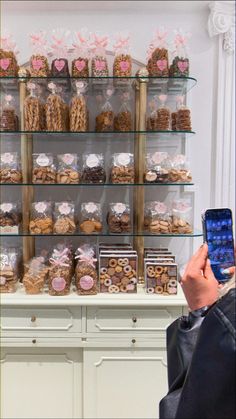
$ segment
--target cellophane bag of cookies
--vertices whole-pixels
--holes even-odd
[[[78,156],[79,155],[75,154],[65,153],[67,154],[63,154],[57,155],[58,164],[57,173],[57,183],[62,184],[76,184],[80,183],[81,177],[78,164]]]
[[[38,294],[42,293],[45,285],[49,267],[45,264],[45,260],[44,257],[40,256],[39,257],[35,257],[30,260],[26,265],[25,267],[26,269],[25,273],[23,277],[23,283],[25,290],[26,294]]]
[[[125,251],[120,251],[101,252],[99,256],[99,272],[100,292],[105,293],[115,294],[122,293],[137,293],[137,284],[138,280],[137,275],[137,253],[134,251]]]
[[[0,250],[0,293],[11,293],[16,292],[18,282],[20,278],[19,263],[20,259],[19,256],[19,252],[14,248],[10,248],[2,247]]]
[[[75,283],[78,295],[93,295],[97,294],[98,290],[97,260],[95,249],[94,247],[88,244],[85,244],[78,248],[75,253],[75,258],[77,261],[75,271]]]
[[[177,111],[176,124],[178,128],[176,128],[180,131],[192,131],[191,116],[191,112],[184,102],[184,96],[177,96]]]
[[[75,85],[76,87],[76,93],[72,98],[70,105],[69,114],[70,112],[70,131],[73,132],[78,132],[76,131],[84,132],[88,131],[89,125],[89,118],[87,105],[86,101],[85,94],[87,87],[87,83],[83,81],[76,81]]]
[[[38,85],[32,82],[27,82],[27,88],[30,94],[26,98],[24,102],[24,131],[45,131],[45,107],[43,102],[40,96],[40,89]]]
[[[54,231],[53,230],[52,205],[51,202],[44,201],[41,201],[37,202],[33,202],[31,208],[30,221],[29,226],[29,230],[31,234],[50,234]]]
[[[189,166],[189,162],[186,156],[182,154],[178,154],[174,156],[173,156],[171,160],[171,168],[169,172],[169,181],[175,183],[191,183],[192,181],[192,177],[191,172]]]
[[[158,102],[156,94],[149,102],[148,105],[148,113],[146,125],[147,131],[156,131],[157,129],[157,116]]]
[[[19,120],[16,111],[15,101],[12,95],[5,95],[2,104],[1,102],[0,115],[0,131],[4,132],[5,131],[17,131],[19,127]]]
[[[71,32],[62,28],[52,30],[51,38],[51,42],[50,46],[53,58],[51,65],[51,76],[56,77],[60,77],[65,78],[70,77],[68,61],[68,55],[69,51],[68,40],[70,33]]]
[[[191,234],[193,231],[193,210],[190,199],[189,199],[181,198],[183,199],[174,200],[172,204],[172,213],[173,221],[172,232],[178,234]]]
[[[112,157],[112,165],[111,169],[110,178],[111,183],[128,183],[126,184],[134,183],[135,176],[134,159],[134,155],[130,153],[115,153]]]
[[[70,293],[70,289],[72,278],[72,264],[70,254],[70,250],[68,247],[58,248],[54,248],[51,256],[49,260],[49,266],[48,287],[48,291],[50,295],[55,296],[61,296],[66,295]]]
[[[75,212],[75,207],[74,203],[68,202],[56,202],[54,206],[54,220],[53,233],[56,234],[71,234],[75,233],[76,229]]]
[[[33,154],[33,164],[32,179],[32,183],[37,184],[52,184],[56,183],[56,167],[54,163],[54,158],[52,154],[50,153],[41,153],[39,154]]]
[[[169,108],[169,107],[166,106],[167,95],[161,94],[163,95],[159,95],[160,105],[157,110],[157,116],[156,129],[159,131],[166,131],[170,130],[171,116],[171,112]]]
[[[106,173],[104,165],[104,156],[101,154],[95,154],[91,153],[93,154],[84,154],[83,157],[83,161],[82,182],[85,183],[94,184],[101,183],[105,183],[106,181]]]
[[[91,202],[81,203],[81,212],[80,229],[82,232],[86,234],[97,233],[101,232],[103,227],[102,222],[102,215],[101,204],[99,203]]]
[[[190,37],[190,33],[185,32],[181,29],[179,29],[174,31],[175,35],[174,39],[174,43],[172,55],[173,59],[169,71],[171,77],[188,77],[189,75],[189,50],[188,45]]]
[[[18,53],[15,41],[14,40],[11,35],[5,35],[7,36],[2,36],[0,39],[0,77],[17,77],[19,68],[16,56]]]
[[[115,35],[115,41],[113,47],[115,55],[115,57],[113,65],[113,76],[116,77],[130,77],[132,74],[132,61],[130,53],[130,34],[120,33]]]
[[[107,218],[108,229],[110,233],[127,233],[131,232],[131,223],[130,206],[127,204],[118,202],[116,203],[110,203]]]
[[[62,97],[62,89],[54,83],[50,82],[48,85],[48,87],[51,92],[48,96],[46,100],[45,108],[46,118],[46,131],[56,131],[58,132],[67,131],[69,127],[69,110],[68,106],[65,102]]]
[[[171,163],[167,152],[156,152],[152,153],[148,153],[146,157],[146,167],[144,177],[144,182],[147,183],[164,183],[168,182],[169,176],[169,172],[171,167]]]
[[[152,201],[145,204],[144,227],[148,231],[153,234],[168,234],[172,232],[172,222],[170,209],[168,207],[165,203],[156,201]]]
[[[96,124],[95,128],[96,132],[110,132],[114,130],[114,113],[112,105],[110,101],[114,92],[113,88],[109,87],[109,88],[104,90],[104,100],[99,105],[100,111],[98,115],[96,117]],[[100,96],[99,99],[100,101]]]
[[[30,34],[30,41],[32,52],[32,54],[30,58],[30,75],[33,77],[47,77],[50,75],[50,71],[47,56],[49,51],[48,50],[48,46],[46,36],[46,32],[44,31],[39,31],[38,33],[34,33]]]
[[[130,104],[130,93],[126,91],[122,93],[120,97],[121,101],[121,105],[118,113],[114,118],[114,129],[115,131],[124,132],[131,131],[133,126],[132,116]]]
[[[22,183],[22,172],[19,154],[16,152],[8,152],[0,154],[0,183],[8,183],[15,184]]]
[[[4,202],[0,204],[0,233],[3,234],[19,234],[21,225],[22,217],[20,207],[18,203],[14,203]]]
[[[85,78],[89,77],[89,37],[86,28],[85,28],[80,31],[76,31],[74,34],[73,39],[73,45],[72,43],[73,50],[72,71],[71,70],[72,77],[78,77]]]
[[[157,30],[149,46],[147,53],[148,61],[147,68],[150,76],[163,77],[168,77],[169,73],[168,50],[168,46],[167,37],[168,33],[162,28],[159,30]]]
[[[91,69],[92,77],[105,77],[109,76],[109,71],[108,64],[106,56],[106,49],[108,45],[109,41],[109,40],[108,36],[104,35],[99,34],[101,33],[93,33],[92,35],[91,33],[90,44],[90,49],[92,54]]]
[[[144,262],[144,275],[145,279],[146,291],[149,294],[172,295],[177,295],[177,264],[171,262],[163,261],[163,262],[156,260],[146,259]]]

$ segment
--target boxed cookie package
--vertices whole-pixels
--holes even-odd
[[[5,153],[0,154],[0,183],[6,183],[17,184],[22,182],[22,172],[21,168],[20,157],[18,153],[16,152],[9,152]]]
[[[97,294],[98,290],[98,281],[97,266],[97,262],[95,248],[92,246],[85,244],[77,249],[75,253],[75,258],[77,261],[75,271],[75,283],[78,295],[93,295]]]
[[[172,295],[177,295],[177,264],[169,259],[164,260],[162,256],[162,259],[155,258],[155,259],[148,258],[144,259],[144,274],[147,294],[151,294]]]

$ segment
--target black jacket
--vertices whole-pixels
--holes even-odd
[[[236,297],[236,289],[232,289],[211,308],[204,317],[195,317],[191,314],[187,317],[182,317],[171,324],[167,330],[168,373],[169,393],[160,401],[160,419],[236,419],[236,371],[235,367],[236,343],[236,313],[235,309]]]

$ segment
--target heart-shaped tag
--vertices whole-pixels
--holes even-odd
[[[9,68],[10,63],[10,59],[6,58],[2,58],[1,60],[0,58],[0,66],[3,70],[7,70],[8,66]]]
[[[126,61],[121,61],[120,63],[120,67],[122,71],[128,71],[130,67],[130,63]]]
[[[85,67],[85,61],[83,60],[76,60],[75,62],[75,66],[78,71],[82,71]]]
[[[177,65],[179,70],[182,72],[185,72],[183,71],[187,70],[188,66],[188,62],[184,61],[178,61]]]
[[[32,65],[33,69],[38,71],[39,70],[43,67],[43,63],[41,59],[33,59],[32,61]]]
[[[55,60],[54,62],[55,68],[56,68],[58,72],[62,71],[62,70],[65,66],[65,61],[63,60]]]
[[[105,62],[100,60],[95,60],[95,69],[99,71],[105,70]]]
[[[167,67],[167,60],[165,59],[161,60],[157,60],[156,64],[159,70],[162,71],[166,69]]]

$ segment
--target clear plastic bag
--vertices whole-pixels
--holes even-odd
[[[171,167],[171,163],[167,152],[156,152],[154,153],[148,153],[146,157],[146,168],[144,176],[144,182],[147,183],[164,183],[168,182],[169,176],[169,171]]]
[[[82,179],[83,183],[97,184],[98,183],[105,183],[106,179],[106,174],[104,166],[104,156],[101,154],[86,154],[84,155],[83,156],[83,166]]]
[[[74,33],[73,49],[72,72],[72,77],[89,77],[89,41],[87,32],[84,28],[84,30],[78,31]]]
[[[54,248],[51,256],[49,260],[49,268],[48,287],[48,291],[50,295],[55,296],[61,296],[66,295],[70,293],[70,289],[72,278],[72,266],[70,258],[70,249],[67,247],[63,247],[60,249]]]
[[[157,116],[156,129],[159,131],[166,131],[170,130],[171,113],[169,108],[166,105],[167,95],[159,95],[159,99],[161,103],[161,105],[157,110]]]
[[[12,37],[12,35],[7,35],[9,36],[2,36],[0,39],[0,77],[17,77],[19,68],[17,61],[16,56],[18,53],[16,46],[16,44]]]
[[[104,36],[100,34],[96,33],[95,33],[91,35],[91,39],[90,46],[93,56],[92,57],[92,64],[91,62],[92,70],[92,77],[105,77],[109,76],[108,61],[107,63],[106,52],[106,48],[108,44],[109,41],[108,36]]]
[[[132,74],[132,59],[130,53],[130,34],[118,33],[115,38],[115,42],[113,46],[115,54],[115,57],[113,67],[113,76],[116,77],[130,77]]]
[[[69,202],[56,202],[54,208],[54,220],[53,233],[56,234],[72,234],[76,231],[75,210],[75,206],[73,203]]]
[[[58,161],[57,178],[57,183],[62,184],[76,184],[80,183],[81,177],[81,176],[78,165],[78,158],[77,154],[71,154],[67,153],[69,154],[62,154],[57,156]]]
[[[39,86],[32,82],[27,83],[27,87],[29,91],[29,95],[26,98],[24,104],[24,127],[25,131],[41,131],[45,130],[45,107],[39,95]]]
[[[16,110],[13,96],[11,95],[5,95],[4,98],[3,102],[1,106],[0,119],[0,131],[17,131],[19,127],[19,122],[18,117],[16,114]]]
[[[150,102],[148,104],[149,114],[148,114],[146,126],[148,131],[156,131],[157,129],[157,109],[158,107],[157,98],[155,95]]]
[[[30,233],[33,234],[51,234],[53,230],[52,206],[51,202],[43,201],[39,201],[41,202],[36,202],[32,203],[31,210],[29,228]]]
[[[76,87],[76,95],[73,96],[70,105],[70,131],[73,132],[79,131],[84,132],[88,131],[89,125],[88,110],[85,97],[85,92],[88,84],[82,81],[78,81],[75,83]]]
[[[178,234],[191,234],[193,231],[193,210],[190,199],[186,199],[182,199],[174,200],[172,204],[172,213],[173,221],[172,232]]]
[[[101,107],[101,111],[96,117],[96,126],[95,128],[97,132],[110,132],[114,130],[114,113],[113,108],[110,102],[112,96],[114,92],[114,88],[109,88],[104,91],[104,96],[105,102]]]
[[[22,216],[19,204],[6,202],[0,205],[0,233],[7,234],[19,234],[20,229],[21,225]]]
[[[118,203],[120,202],[116,203],[112,203],[109,205],[109,209],[107,217],[108,228],[110,233],[118,233],[131,232],[131,223],[130,206],[124,203]]]
[[[26,264],[26,271],[23,277],[23,283],[25,290],[26,294],[38,294],[42,293],[45,285],[48,271],[49,267],[45,264],[45,260],[44,258],[40,256],[41,257],[35,257],[30,260],[28,264]]]
[[[129,92],[124,92],[121,96],[121,105],[118,113],[114,118],[114,130],[117,131],[125,132],[127,131],[131,131],[133,126],[132,115],[130,105],[130,96]]]
[[[30,41],[32,49],[32,54],[30,58],[30,75],[33,77],[47,77],[50,75],[50,71],[47,57],[48,53],[48,48],[46,36],[46,32],[44,31],[39,31],[38,33],[34,33],[30,34]]]
[[[22,173],[19,155],[18,154],[17,152],[7,152],[9,153],[4,153],[0,155],[0,183],[9,183],[14,184],[22,183]]]
[[[69,127],[69,109],[67,105],[64,101],[61,94],[61,88],[58,87],[52,82],[48,84],[48,87],[51,92],[47,98],[45,106],[46,118],[46,131],[56,131],[58,132],[67,131]]]
[[[145,204],[144,226],[145,230],[147,230],[154,234],[168,234],[172,232],[172,224],[171,213],[169,209],[165,203],[156,201],[152,201]]]
[[[162,28],[159,30],[157,30],[149,46],[147,54],[148,58],[147,68],[150,76],[154,76],[161,77],[161,76],[168,77],[169,73],[168,50],[167,36],[167,32]]]
[[[185,155],[179,154],[174,156],[171,160],[171,168],[169,172],[169,181],[175,183],[191,183],[192,181],[192,177],[191,172],[189,168],[189,163]]]
[[[40,154],[33,154],[33,166],[32,179],[32,183],[37,184],[52,184],[56,183],[56,167],[54,163],[54,159],[52,154],[50,153],[42,153]]]
[[[173,53],[172,52],[173,59],[172,63],[170,67],[170,76],[173,77],[188,77],[189,75],[189,57],[188,44],[190,36],[190,34],[188,33],[184,33],[181,29],[173,31],[175,32],[175,33]]]
[[[115,153],[112,157],[112,165],[111,169],[110,178],[111,183],[134,183],[135,175],[134,161],[134,157],[133,154],[129,153]]]
[[[0,249],[0,293],[11,293],[16,292],[17,287],[17,283],[20,279],[19,264],[19,254],[16,248],[5,248],[5,247]]]
[[[191,118],[191,112],[189,108],[184,104],[184,96],[178,96],[177,99],[177,105],[178,109],[177,114],[177,119],[176,123],[179,131],[192,131]]]
[[[51,75],[54,77],[70,77],[68,61],[68,38],[71,32],[63,29],[56,29],[52,31],[51,39],[52,38],[51,48],[53,56],[53,60],[51,66]]]
[[[88,202],[81,204],[81,215],[80,230],[84,233],[86,234],[97,233],[101,232],[103,227],[102,222],[102,212],[100,203]]]
[[[75,283],[77,291],[79,295],[93,295],[97,294],[98,290],[97,260],[96,257],[95,249],[92,245],[85,244],[77,249],[75,253],[77,261],[75,272]]]

